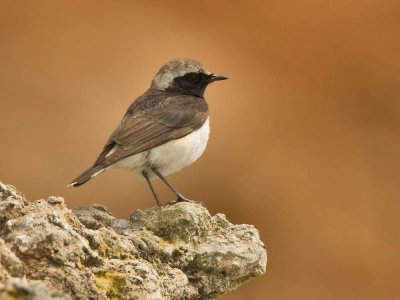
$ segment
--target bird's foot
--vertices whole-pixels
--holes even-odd
[[[174,201],[179,202],[187,202],[191,203],[202,204],[203,206],[203,202],[189,199],[186,198],[181,195]]]
[[[200,201],[197,201],[186,198],[184,196],[180,195],[177,199],[172,201],[168,202],[169,205],[173,205],[181,202],[185,202],[199,204],[204,205],[204,203]]]

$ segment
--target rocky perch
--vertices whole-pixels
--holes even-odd
[[[113,217],[104,206],[96,205],[86,208],[68,209],[61,197],[50,197],[46,200],[28,202],[23,195],[12,186],[0,183],[0,299],[149,299],[213,299],[236,288],[242,283],[265,272],[267,255],[264,244],[260,241],[258,232],[252,225],[233,225],[221,214],[211,216],[205,207],[200,204],[184,202],[133,212],[128,220],[119,220]]]

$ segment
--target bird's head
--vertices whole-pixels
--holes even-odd
[[[169,91],[201,97],[203,97],[206,86],[210,83],[215,81],[228,79],[227,77],[216,75],[210,72],[206,69],[196,60],[179,58],[180,59],[174,59],[163,66],[155,76],[152,82],[151,87],[152,89]]]

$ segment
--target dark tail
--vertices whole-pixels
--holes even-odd
[[[80,175],[72,181],[72,183],[67,186],[69,187],[77,187],[84,184],[92,178],[100,174],[105,171],[104,167],[100,166],[94,166],[96,167],[92,167],[85,171]]]

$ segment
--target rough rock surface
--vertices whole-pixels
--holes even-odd
[[[221,213],[213,216],[200,204],[182,202],[135,212],[126,220],[119,220],[113,217],[104,206],[96,205],[87,208],[67,209],[62,197],[50,197],[46,200],[40,200],[30,203],[14,187],[0,183],[0,299],[185,299],[213,299],[236,288],[242,283],[265,272],[266,266],[266,253],[264,245],[259,239],[258,231],[252,225],[231,225]]]

